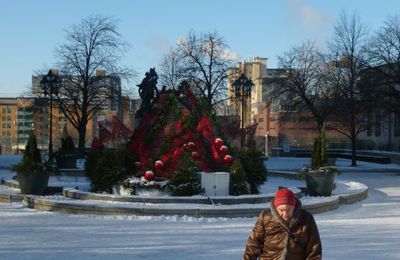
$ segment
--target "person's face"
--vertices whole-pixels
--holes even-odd
[[[291,205],[281,205],[276,208],[279,215],[283,220],[287,221],[291,218],[292,218],[294,210],[295,207]]]

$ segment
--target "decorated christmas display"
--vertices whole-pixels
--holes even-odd
[[[180,162],[184,157],[184,153],[188,153],[199,171],[208,172],[227,170],[232,162],[233,158],[230,154],[229,147],[218,133],[214,116],[210,110],[202,101],[197,99],[189,88],[187,82],[182,82],[177,90],[168,90],[154,91],[157,77],[154,70],[151,70],[143,81],[139,86],[142,98],[148,98],[142,101],[142,105],[137,114],[137,125],[128,145],[128,149],[136,160],[133,164],[138,176],[142,176],[149,181],[161,177],[168,179],[172,178]]]
[[[205,187],[215,187],[215,193],[228,191],[232,195],[238,195],[259,192],[259,186],[266,181],[267,174],[261,152],[257,151],[254,144],[240,149],[231,147],[225,136],[232,142],[232,136],[237,136],[238,124],[217,123],[217,117],[204,100],[195,97],[187,82],[183,81],[177,89],[167,90],[158,90],[156,85],[158,77],[154,69],[150,69],[139,86],[139,93],[142,101],[141,106],[135,116],[135,127],[128,143],[115,147],[103,147],[99,150],[95,144],[88,155],[85,167],[86,176],[91,180],[91,190],[99,192],[114,192],[116,185],[137,194],[137,190],[160,190],[174,196],[189,196],[203,193],[207,194],[213,192]],[[217,175],[227,181],[218,181],[219,185],[213,185],[210,180],[213,175]],[[220,173],[229,173],[229,179]]]

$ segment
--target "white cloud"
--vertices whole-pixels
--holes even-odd
[[[334,20],[330,14],[322,10],[320,10],[311,5],[304,0],[287,0],[290,10],[290,15],[289,20],[291,25],[295,24],[296,29],[292,32],[296,32],[300,34],[305,34],[307,39],[316,41],[317,45],[320,45],[327,40],[324,38],[329,30],[329,28]],[[291,32],[293,29],[291,27]]]
[[[223,52],[223,58],[227,58],[225,59],[236,61],[240,59],[240,57],[238,53],[231,51],[233,50],[228,49],[224,49]]]

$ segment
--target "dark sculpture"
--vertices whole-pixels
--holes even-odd
[[[136,117],[138,121],[136,125],[137,127],[141,121],[145,112],[149,112],[150,111],[155,99],[158,97],[159,93],[157,88],[158,76],[155,70],[155,68],[151,68],[149,71],[145,73],[145,77],[139,85],[137,85],[139,89],[138,90],[140,96],[142,101],[140,109],[137,112]]]
[[[158,76],[155,70],[155,68],[151,68],[150,71],[145,73],[145,77],[142,81],[141,84],[137,85],[139,88],[139,94],[142,100],[142,103],[141,108],[144,108],[145,110],[149,108],[152,102],[156,97],[158,93],[158,91],[156,85],[158,80]]]

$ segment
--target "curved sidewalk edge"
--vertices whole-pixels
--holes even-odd
[[[98,201],[92,203],[89,201],[80,201],[69,199],[60,200],[37,196],[27,195],[24,200],[25,205],[34,209],[46,211],[55,211],[72,214],[119,215],[157,216],[164,215],[177,215],[182,216],[184,215],[196,217],[227,217],[231,218],[238,217],[255,217],[259,215],[262,210],[266,210],[269,206],[264,203],[260,204],[224,205],[202,205],[204,206],[191,205],[184,207],[177,206],[180,204],[171,205],[163,204],[156,204],[152,206],[146,205],[131,205],[122,202],[102,203]],[[353,203],[366,198],[368,193],[368,189],[365,185],[359,184],[363,187],[350,194],[336,195],[324,198],[315,199],[311,198],[305,199],[303,206],[305,209],[314,214],[337,209],[342,204]]]
[[[64,197],[69,198],[83,200],[102,200],[120,202],[150,203],[166,204],[167,203],[184,203],[207,204],[235,205],[240,204],[251,204],[264,203],[272,201],[274,194],[247,195],[235,196],[210,196],[212,197],[197,196],[167,197],[169,196],[161,197],[152,197],[134,196],[136,195],[129,196],[125,196],[106,194],[102,194],[82,191],[74,189],[64,188],[62,193]],[[298,197],[302,196],[299,190],[295,188],[291,188]]]
[[[16,194],[8,193],[10,194],[4,193],[0,193],[0,202],[7,203],[20,202],[24,200],[24,195],[20,194]]]
[[[271,202],[275,194],[271,193],[267,194],[232,196],[212,196],[208,197],[202,196],[193,196],[171,197],[166,196],[164,197],[147,197],[131,195],[133,196],[127,196],[108,194],[104,194],[82,191],[71,188],[62,188],[62,195],[67,198],[83,200],[96,200],[107,201],[124,202],[147,203],[156,203],[160,204],[173,203],[184,203],[207,204],[237,205],[238,204],[252,204]],[[8,187],[16,189],[19,189],[19,183],[15,180],[4,180],[3,184]],[[289,188],[294,192],[297,197],[301,197],[302,195],[300,190],[296,188]]]

